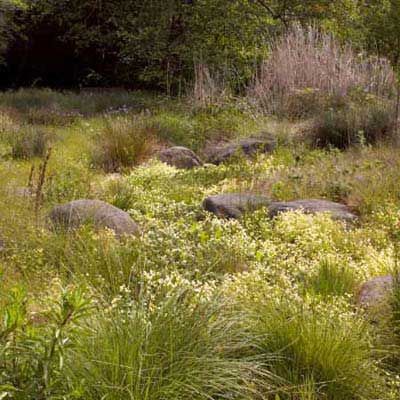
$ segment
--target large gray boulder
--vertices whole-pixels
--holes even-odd
[[[247,157],[252,157],[259,153],[267,153],[271,152],[275,149],[276,145],[276,141],[271,138],[267,139],[251,138],[246,138],[248,139],[243,139],[237,142],[230,143],[217,147],[210,151],[207,160],[208,163],[214,164],[218,165],[228,160],[234,156],[242,154]]]
[[[161,151],[158,155],[158,159],[163,162],[171,166],[181,169],[189,169],[202,166],[202,162],[194,152],[186,147],[176,146]]]
[[[343,204],[337,203],[331,201],[314,199],[308,199],[306,200],[300,200],[285,202],[272,202],[268,209],[269,216],[273,218],[279,214],[284,212],[300,210],[307,214],[325,213],[329,213],[333,219],[348,222],[354,222],[358,217],[351,211],[349,207]]]
[[[92,223],[96,229],[101,229],[108,228],[113,230],[117,236],[128,235],[135,235],[139,233],[138,225],[132,220],[128,213],[108,203],[98,200],[81,199],[75,200],[65,204],[54,207],[49,215],[49,219],[55,227],[60,227],[68,229],[74,229],[86,223]]]
[[[210,196],[203,201],[203,205],[204,209],[213,213],[219,217],[226,218],[231,218],[238,219],[246,212],[251,212],[263,207],[268,207],[270,200],[265,197],[252,194],[238,193],[232,193],[230,194],[225,194]]]

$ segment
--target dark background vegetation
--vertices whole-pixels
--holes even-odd
[[[310,0],[306,1],[294,0],[280,1],[272,0],[35,0],[0,0],[0,87],[5,88],[27,86],[47,86],[60,88],[122,86],[132,88],[157,88],[176,94],[184,90],[192,79],[195,64],[204,63],[216,74],[220,75],[236,90],[240,90],[248,83],[261,59],[268,55],[270,41],[295,21],[305,24],[312,24],[332,32],[342,40],[351,40],[354,46],[388,57],[396,64],[399,56],[400,24],[400,6],[398,0]]]

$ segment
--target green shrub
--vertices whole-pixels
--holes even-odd
[[[87,315],[90,308],[90,304],[83,290],[78,288],[68,290],[62,289],[57,299],[53,299],[53,303],[46,303],[47,310],[29,314],[28,309],[28,297],[23,289],[15,287],[5,293],[2,286],[0,296],[1,303],[0,346],[0,395],[4,398],[10,398],[18,400],[27,400],[59,398],[68,392],[65,382],[64,367],[64,362],[75,338],[79,336],[79,328],[83,318]]]
[[[114,119],[106,118],[102,127],[95,138],[95,144],[92,151],[92,161],[95,166],[100,167],[107,172],[114,172],[137,165],[148,158],[151,154],[155,143],[155,134],[154,129],[145,126],[140,119],[125,117],[119,117]]]
[[[339,148],[346,148],[352,145],[359,144],[357,145],[374,144],[383,140],[393,139],[395,131],[394,109],[391,104],[387,101],[371,97],[368,101],[354,102],[348,98],[343,106],[333,107],[321,112],[320,116],[316,117],[314,131],[312,135],[313,143],[318,146],[324,147],[329,145]]]

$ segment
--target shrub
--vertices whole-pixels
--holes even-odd
[[[52,304],[46,303],[47,310],[30,314],[27,305],[28,297],[23,289],[15,287],[5,293],[2,286],[0,296],[1,303],[0,346],[0,393],[3,398],[22,399],[26,400],[58,398],[66,394],[64,368],[64,361],[79,331],[79,326],[91,307],[83,289],[78,288],[70,289],[62,289],[57,299],[53,299]]]
[[[294,25],[287,34],[276,41],[272,48],[270,56],[262,65],[259,74],[250,90],[250,96],[264,111],[293,116],[301,116],[312,111],[317,111],[325,96],[346,96],[354,87],[375,95],[386,97],[391,95],[394,87],[395,77],[393,70],[388,60],[369,57],[355,53],[350,45],[343,46],[329,34],[322,33],[317,29],[312,27],[304,28],[299,25]]]
[[[145,126],[142,120],[128,117],[119,117],[114,119],[110,118],[104,119],[104,123],[96,137],[96,143],[92,152],[92,160],[94,165],[100,167],[107,172],[116,172],[128,167],[134,166],[147,159],[151,154],[156,141],[154,129]]]
[[[325,111],[321,111],[320,115],[316,117],[312,135],[313,143],[318,146],[326,146],[330,145],[340,148],[345,148],[355,144],[374,144],[381,140],[394,138],[395,128],[394,109],[390,102],[377,99],[371,96],[366,101],[356,102],[348,100],[344,106],[336,107],[332,107]]]

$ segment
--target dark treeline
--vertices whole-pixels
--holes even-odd
[[[65,87],[105,86],[148,87],[177,92],[185,89],[193,77],[194,64],[206,64],[213,73],[221,77],[237,90],[243,87],[253,75],[255,67],[261,59],[267,56],[272,39],[294,21],[316,24],[345,40],[350,40],[354,45],[388,57],[397,64],[400,39],[400,2],[396,0],[306,0],[120,0],[0,0],[0,87],[38,86]]]

